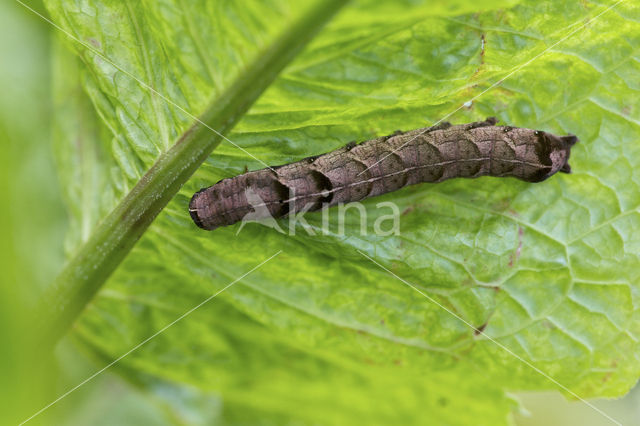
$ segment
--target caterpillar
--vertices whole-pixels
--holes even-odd
[[[434,183],[457,177],[472,178],[483,176],[512,177],[528,182],[541,182],[558,172],[571,173],[568,161],[571,147],[579,140],[575,135],[559,136],[542,131],[508,126],[496,126],[498,120],[491,116],[484,121],[458,125],[444,122],[432,127],[397,133],[356,144],[352,142],[336,150],[284,165],[252,171],[223,180],[194,194],[189,205],[190,215],[197,226],[209,230],[239,222],[250,212],[255,220],[256,199],[260,201],[263,216],[277,218],[303,211],[311,211],[338,204],[352,202],[394,191],[406,186],[427,182]]]

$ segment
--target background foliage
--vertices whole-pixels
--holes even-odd
[[[495,115],[504,123],[580,136],[571,161],[574,173],[534,185],[512,180],[488,178],[414,187],[367,202],[369,218],[375,218],[378,201],[396,201],[403,212],[400,237],[360,236],[356,214],[345,235],[309,235],[300,227],[293,238],[255,224],[207,233],[194,228],[185,208],[193,191],[261,164],[229,143],[223,143],[174,198],[74,326],[72,338],[103,366],[277,251],[282,254],[114,366],[131,382],[156,398],[176,422],[311,422],[504,423],[516,405],[508,391],[554,389],[558,387],[358,254],[363,251],[478,327],[582,397],[621,396],[639,378],[638,241],[640,186],[638,49],[640,10],[629,1],[620,4],[452,116],[451,122],[464,122]],[[614,2],[458,2],[441,5],[363,1],[350,4],[281,75],[228,137],[267,164],[280,164],[336,148],[348,141],[430,125],[574,30]],[[306,6],[285,2],[164,2],[46,2],[54,21],[197,116]],[[100,220],[189,125],[191,119],[82,47],[61,37],[53,42],[53,135],[55,156],[70,221],[65,250],[71,256]],[[309,215],[311,227],[321,225],[319,214]]]

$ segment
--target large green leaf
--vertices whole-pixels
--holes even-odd
[[[534,366],[582,398],[623,395],[640,376],[639,346],[640,241],[633,231],[640,226],[640,129],[639,76],[640,10],[627,0],[580,29],[587,17],[595,16],[615,2],[529,1],[494,11],[481,2],[456,2],[453,8],[363,1],[347,7],[282,74],[228,137],[253,155],[223,142],[161,214],[74,327],[74,335],[101,358],[114,359],[281,249],[282,253],[118,363],[122,372],[152,390],[161,382],[188,384],[221,398],[221,418],[229,422],[298,420],[311,423],[387,422],[469,424],[503,424],[512,405],[506,391],[560,388],[530,366]],[[186,208],[192,192],[226,177],[267,164],[279,164],[335,149],[349,141],[425,126],[446,115],[508,74],[509,78],[449,118],[460,123],[495,114],[505,123],[580,136],[571,161],[574,172],[536,185],[495,177],[413,187],[366,202],[370,225],[377,215],[389,213],[376,207],[380,201],[394,201],[402,211],[400,236],[361,235],[356,211],[349,212],[345,234],[311,235],[300,225],[292,237],[255,223],[206,233],[193,226]],[[274,39],[282,25],[298,13],[292,2],[164,2],[49,2],[55,20],[195,115]],[[60,168],[76,229],[69,240],[70,251],[190,124],[189,118],[98,58],[75,46],[84,61],[80,66],[59,53],[65,68],[57,82],[66,110],[59,113],[58,158],[71,166]],[[439,307],[358,253],[365,253],[439,302]],[[514,74],[509,73],[576,29],[574,34]],[[513,352],[509,353],[446,311],[450,310]],[[78,72],[94,111],[75,87]],[[321,213],[306,216],[312,228],[321,226]]]

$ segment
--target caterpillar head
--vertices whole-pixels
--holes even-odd
[[[541,163],[546,165],[544,174],[539,177],[543,180],[551,176],[557,172],[571,173],[571,168],[568,162],[569,160],[571,147],[576,144],[579,140],[575,135],[559,136],[543,131],[537,130],[534,133],[538,140],[538,147],[540,147],[538,154]]]

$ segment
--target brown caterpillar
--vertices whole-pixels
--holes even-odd
[[[571,135],[561,137],[542,131],[505,126],[495,126],[497,120],[491,116],[484,121],[461,125],[453,125],[445,122],[433,127],[402,132],[356,144],[352,143],[331,152],[284,165],[245,173],[219,182],[194,194],[189,205],[190,216],[199,227],[210,230],[240,222],[246,215],[257,211],[255,199],[260,201],[265,218],[270,216],[276,218],[302,211],[312,211],[327,206],[356,201],[397,190],[405,186],[426,182],[440,182],[454,177],[474,178],[482,176],[513,177],[529,182],[541,182],[559,171],[570,173],[568,161],[571,148],[579,139]]]

